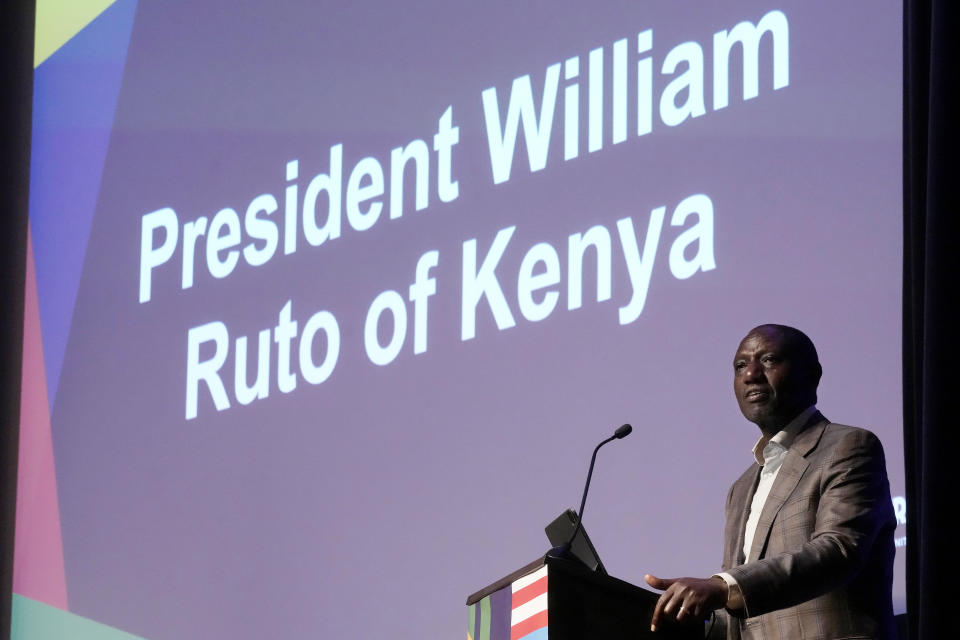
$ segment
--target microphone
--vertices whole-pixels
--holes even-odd
[[[629,435],[632,431],[632,426],[629,424],[624,424],[615,430],[613,435],[607,438],[598,444],[594,450],[592,456],[575,528],[572,534],[566,543],[553,548],[546,555],[550,557],[569,558],[571,546],[576,537],[579,533],[582,526],[583,516],[586,500],[598,451],[601,447],[615,439],[621,439]]]
[[[621,439],[632,433],[632,426],[629,424],[623,424],[621,427],[617,428],[615,432],[613,437],[616,439]]]

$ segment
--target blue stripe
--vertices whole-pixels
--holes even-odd
[[[548,640],[548,627],[542,627],[522,637],[520,640]]]

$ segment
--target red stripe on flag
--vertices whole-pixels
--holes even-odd
[[[518,640],[535,631],[548,626],[548,611],[544,610],[511,627],[511,640]]]
[[[543,577],[517,591],[512,593],[512,607],[514,609],[540,595],[547,592],[547,580],[548,576],[544,575]]]

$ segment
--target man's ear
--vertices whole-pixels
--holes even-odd
[[[815,390],[818,386],[822,375],[822,366],[818,363],[816,363],[812,372],[812,380]]]
[[[810,386],[811,394],[813,398],[813,402],[816,403],[817,399],[817,392],[822,373],[822,368],[819,363],[815,363],[810,369],[808,373],[808,378]]]

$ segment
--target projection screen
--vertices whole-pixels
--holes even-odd
[[[719,570],[726,489],[751,461],[758,430],[741,416],[732,393],[732,353],[750,328],[766,321],[798,326],[816,342],[824,369],[817,406],[833,421],[871,428],[884,444],[898,522],[895,609],[904,611],[905,514],[900,377],[901,19],[899,3],[693,2],[148,2],[103,0],[70,10],[38,5],[20,462],[15,549],[14,637],[27,638],[54,627],[75,638],[463,638],[466,596],[545,553],[544,525],[579,501],[591,449],[625,422],[635,433],[600,452],[584,522],[610,574],[637,584],[645,575],[709,575]]]

